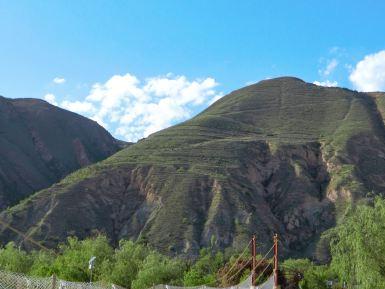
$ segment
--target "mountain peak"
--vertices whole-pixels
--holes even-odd
[[[265,82],[282,83],[289,83],[287,82],[297,83],[295,82],[305,83],[305,81],[299,78],[290,76],[280,76],[282,77],[271,78],[265,79],[259,82]]]
[[[214,244],[219,250],[228,247],[240,248],[247,244],[250,235],[256,232],[259,243],[267,249],[274,232],[280,233],[282,243],[282,252],[291,255],[312,253],[312,246],[321,233],[334,225],[338,217],[338,207],[352,199],[361,199],[368,190],[378,194],[385,193],[385,183],[376,181],[385,179],[385,159],[377,157],[385,154],[385,129],[381,114],[385,109],[382,99],[344,89],[320,87],[292,77],[279,77],[237,90],[222,98],[191,120],[156,133],[99,163],[76,172],[50,188],[33,196],[29,200],[3,213],[1,217],[12,224],[17,220],[19,229],[50,246],[64,240],[68,231],[73,231],[81,239],[94,230],[104,231],[114,243],[123,238],[140,239],[169,254],[198,254],[200,248]],[[3,241],[17,240],[17,236],[3,228],[0,234]]]

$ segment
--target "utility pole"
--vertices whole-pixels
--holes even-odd
[[[274,289],[278,289],[279,288],[278,279],[278,236],[276,233],[274,236]]]
[[[256,239],[255,235],[253,235],[251,244],[252,262],[252,286],[256,286]]]

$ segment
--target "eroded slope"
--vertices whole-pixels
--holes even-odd
[[[292,255],[310,255],[314,250],[314,245],[321,232],[333,226],[347,203],[365,197],[370,190],[379,195],[384,192],[385,165],[384,125],[375,100],[371,96],[344,89],[319,87],[294,78],[280,78],[261,82],[231,93],[191,120],[155,134],[97,164],[72,174],[60,183],[40,193],[0,216],[19,229],[52,246],[71,233],[83,238],[96,230],[105,232],[115,242],[122,238],[140,239],[167,253],[181,253],[196,254],[200,247],[212,244],[220,248],[232,247],[237,248],[243,247],[252,233],[256,233],[262,247],[270,246],[272,233],[278,232],[283,242],[283,252]],[[3,228],[2,241],[21,239]]]

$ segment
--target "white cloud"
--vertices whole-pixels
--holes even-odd
[[[338,64],[337,58],[336,60],[335,58],[330,60],[324,69],[321,69],[318,71],[321,76],[324,77],[328,77],[329,75],[333,73],[333,71],[337,68]]]
[[[312,83],[319,86],[332,87],[336,87],[338,86],[338,82],[337,81],[333,81],[328,80],[324,81],[315,81]]]
[[[54,94],[50,93],[47,94],[43,97],[44,99],[45,100],[51,104],[56,106],[59,104],[56,102],[56,98]]]
[[[89,94],[83,100],[71,101],[65,100],[60,103],[60,106],[75,112],[83,114],[89,117],[105,127],[112,127],[116,136],[131,141],[135,141],[150,134],[170,126],[191,117],[194,109],[206,107],[224,95],[216,91],[218,83],[212,78],[189,80],[184,76],[175,76],[171,74],[149,78],[142,82],[135,76],[131,74],[115,75],[104,83],[95,83],[92,87]]]
[[[60,106],[66,109],[80,114],[93,113],[97,110],[96,109],[92,103],[85,101],[74,101],[72,102],[70,101],[65,100],[60,103]]]
[[[247,86],[249,86],[257,83],[259,81],[248,81],[244,84]]]
[[[66,79],[61,77],[55,77],[53,80],[54,83],[57,84],[62,84],[66,82]]]
[[[355,88],[360,91],[376,91],[385,90],[385,49],[376,53],[365,56],[364,59],[358,62],[353,70],[350,75],[349,78]]]
[[[220,94],[215,95],[208,104],[210,105],[214,103],[218,100],[224,96],[224,94],[222,93],[218,93]]]

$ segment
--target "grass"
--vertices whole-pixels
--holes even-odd
[[[289,149],[293,150],[291,164],[294,173],[287,176],[289,181],[293,176],[299,178],[308,176],[295,154],[295,149],[310,143],[320,143],[323,159],[331,165],[329,170],[330,178],[329,189],[357,191],[368,189],[357,174],[373,173],[368,169],[358,168],[348,148],[352,139],[364,135],[374,138],[380,137],[371,97],[341,88],[324,88],[291,79],[281,79],[273,81],[266,81],[234,92],[226,96],[192,119],[154,134],[129,147],[122,150],[102,162],[77,171],[64,179],[50,191],[64,193],[77,183],[98,177],[104,172],[116,169],[129,170],[149,166],[155,170],[148,177],[156,192],[162,199],[162,206],[153,212],[151,219],[141,233],[141,238],[150,239],[165,250],[170,250],[170,238],[178,245],[186,238],[190,240],[215,219],[224,198],[233,204],[235,210],[246,210],[244,199],[253,198],[252,189],[247,187],[242,191],[243,180],[233,175],[251,160],[261,165],[263,161],[262,151],[272,155],[281,154]],[[240,237],[235,234],[235,239],[243,240],[249,226],[234,220],[234,227]],[[197,197],[210,199],[205,208],[193,208]],[[211,192],[213,181],[218,181],[224,187],[222,191]],[[45,190],[20,205],[26,207]],[[385,97],[375,101],[385,108]],[[286,184],[282,189],[287,189],[290,184]]]

